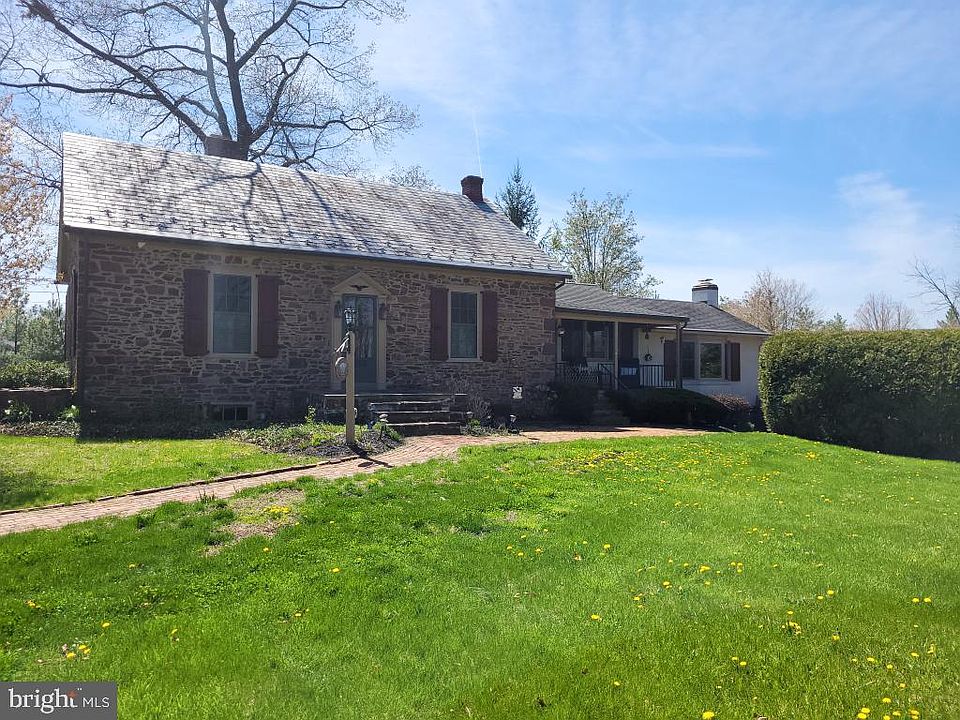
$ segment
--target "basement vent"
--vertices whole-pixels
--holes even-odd
[[[249,421],[253,414],[251,405],[234,405],[218,404],[216,405],[211,405],[209,411],[209,419],[215,422],[244,422]]]

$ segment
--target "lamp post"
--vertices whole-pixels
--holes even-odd
[[[356,410],[355,387],[355,349],[354,351],[356,310],[352,307],[346,307],[343,311],[343,317],[346,334],[344,341],[346,351],[347,369],[345,381],[345,434],[347,446],[355,446],[356,437],[355,432]]]

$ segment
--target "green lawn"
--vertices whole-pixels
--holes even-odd
[[[44,437],[17,437],[0,435],[0,509],[48,504],[88,499],[146,488],[237,473],[301,464],[307,461],[282,454],[268,454],[253,445],[228,440],[151,440],[99,441]]]
[[[870,720],[892,717],[960,718],[960,465],[877,455],[770,435],[718,435],[472,449],[458,463],[438,461],[338,483],[300,482],[305,501],[292,490],[262,503],[170,505],[142,516],[0,539],[0,678],[26,680],[117,680],[122,718],[699,718],[709,710],[719,719],[854,718],[866,706]],[[228,542],[227,527],[265,522],[285,518],[276,535]]]

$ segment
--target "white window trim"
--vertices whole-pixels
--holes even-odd
[[[258,309],[258,277],[256,273],[240,271],[232,269],[212,270],[208,273],[208,311],[207,324],[208,328],[207,339],[207,357],[214,358],[237,359],[257,357]],[[229,275],[249,277],[251,281],[251,339],[249,352],[232,353],[218,352],[213,352],[214,332],[214,278],[219,275]]]
[[[465,286],[448,286],[447,291],[447,358],[449,362],[462,363],[475,363],[482,362],[483,349],[482,344],[483,310],[482,291],[479,287]],[[477,302],[477,357],[453,357],[452,352],[452,293],[475,294]]]
[[[700,341],[698,340],[696,344],[696,379],[706,382],[722,382],[726,381],[725,372],[725,355],[724,348],[727,343],[724,341],[711,340],[707,341]],[[720,348],[720,372],[718,377],[703,377],[701,373],[701,367],[702,347],[705,345],[718,345]]]

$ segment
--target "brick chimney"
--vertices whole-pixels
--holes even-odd
[[[247,160],[246,154],[241,148],[237,141],[218,135],[211,135],[204,138],[204,147],[206,155],[242,160]]]
[[[475,203],[483,203],[483,178],[475,175],[468,175],[461,180],[462,194],[471,200]]]
[[[692,301],[705,303],[714,307],[719,307],[719,290],[717,285],[713,282],[712,278],[708,278],[699,281],[692,289]]]

